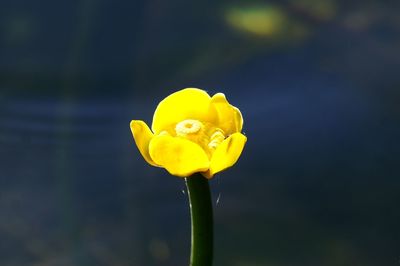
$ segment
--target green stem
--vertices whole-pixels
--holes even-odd
[[[191,247],[190,266],[211,266],[213,258],[213,218],[211,196],[208,180],[200,174],[197,173],[185,179],[189,197],[189,201],[191,217]]]

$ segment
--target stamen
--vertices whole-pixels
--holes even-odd
[[[211,149],[216,149],[216,148],[219,144],[221,142],[219,142],[215,140],[214,140],[212,141],[208,144],[208,147]]]
[[[210,139],[213,140],[218,140],[222,141],[225,137],[221,131],[217,130],[218,131],[214,132]]]
[[[225,138],[224,134],[219,130],[216,130],[212,135],[210,138],[210,143],[209,141],[208,147],[211,149],[216,149],[217,147]]]

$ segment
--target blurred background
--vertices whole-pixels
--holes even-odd
[[[323,266],[352,265],[375,266],[400,265],[400,182],[399,159],[400,141],[400,2],[371,0],[199,1],[107,1],[103,0],[57,1],[0,1],[0,265],[13,266],[116,265],[121,266],[188,265],[191,224],[183,179],[171,177],[165,170],[149,166],[140,155],[133,141],[129,127],[130,119],[141,119],[149,123],[158,102],[174,91],[187,87],[204,88],[211,94],[224,91],[231,103],[242,110],[248,143],[238,163],[212,180],[215,216],[215,266]]]

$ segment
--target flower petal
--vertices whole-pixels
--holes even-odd
[[[216,149],[212,156],[211,160],[210,169],[205,173],[202,174],[208,178],[210,178],[215,174],[221,171],[234,165],[240,156],[247,140],[247,137],[240,133],[234,133],[222,142]]]
[[[206,171],[209,167],[210,163],[206,154],[200,146],[193,142],[186,139],[164,135],[160,135],[153,138],[150,143],[150,155],[154,162],[166,169],[170,174],[181,177],[187,177],[196,172]]]
[[[214,109],[210,107],[210,96],[203,90],[192,88],[187,88],[174,93],[170,95],[160,102],[156,109],[153,117],[152,128],[153,132],[157,134],[163,130],[165,130],[169,127],[178,123],[186,119],[195,119],[204,122],[208,122],[215,123],[217,120],[217,115]]]
[[[216,110],[218,114],[218,127],[224,130],[225,134],[228,135],[241,131],[243,126],[243,119],[240,110],[229,103],[223,93],[216,93],[211,99],[211,105],[213,105]]]
[[[146,161],[150,164],[154,166],[157,166],[153,161],[150,156],[149,151],[149,145],[150,141],[153,137],[153,133],[150,130],[146,123],[140,120],[132,120],[130,124],[130,127],[136,144],[140,152]]]

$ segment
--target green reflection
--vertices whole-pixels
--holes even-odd
[[[301,16],[293,16],[292,11],[286,6],[274,4],[257,4],[259,5],[238,6],[226,7],[224,14],[224,19],[227,25],[237,32],[242,33],[249,39],[256,42],[261,41],[264,50],[267,44],[286,44],[290,43],[292,44],[307,39],[310,35],[311,31],[310,26],[301,19]],[[263,42],[268,40],[268,43]]]
[[[230,8],[226,11],[225,15],[225,19],[228,24],[235,29],[245,32],[260,36],[273,36],[281,32],[285,27],[288,22],[288,17],[279,7],[271,5],[262,5],[262,6],[236,7]]]

